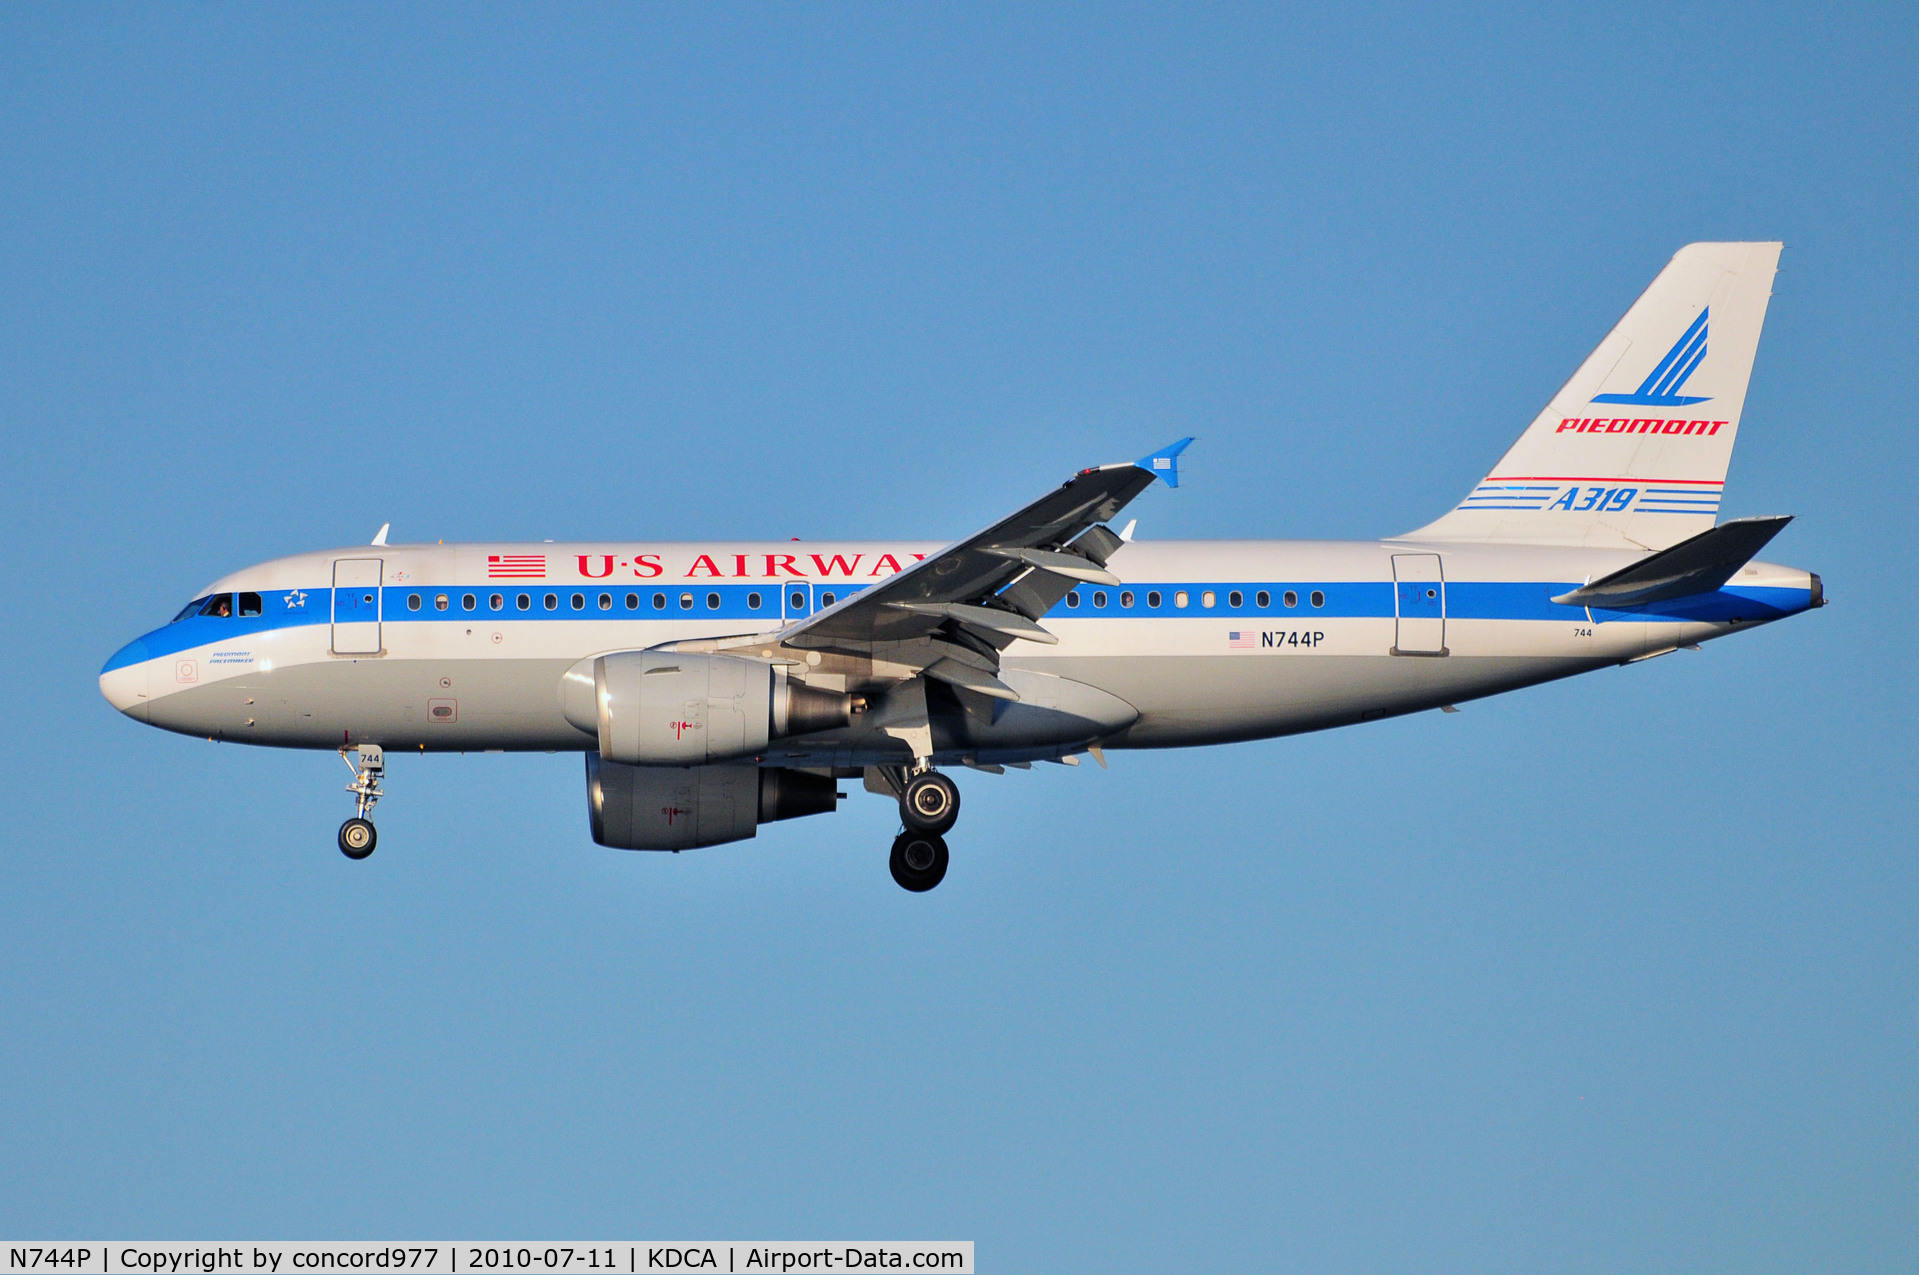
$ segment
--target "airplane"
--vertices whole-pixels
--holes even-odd
[[[1716,520],[1781,243],[1694,243],[1681,249],[1488,474],[1454,509],[1417,530],[1372,541],[1142,541],[1108,524],[1156,480],[1176,488],[1187,437],[1133,462],[1089,468],[981,531],[948,544],[895,541],[388,545],[384,526],[370,545],[303,554],[250,566],[201,589],[172,621],[118,650],[99,675],[104,698],[135,721],[210,740],[337,751],[350,769],[357,808],[336,839],[349,860],[371,855],[388,751],[582,751],[591,837],[604,847],[676,851],[754,838],[760,824],[835,811],[845,779],[899,803],[888,868],[900,887],[922,893],[944,879],[960,798],[952,768],[994,773],[1122,750],[1222,744],[1327,729],[1428,710],[1683,649],[1826,604],[1819,575],[1755,560],[1790,516]]]

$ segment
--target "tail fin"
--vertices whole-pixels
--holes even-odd
[[[1781,243],[1694,243],[1682,248],[1486,478],[1451,512],[1406,538],[1664,549],[1714,526]]]

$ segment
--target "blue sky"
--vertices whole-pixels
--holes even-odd
[[[991,1271],[1903,1269],[1919,1214],[1915,927],[1912,552],[1917,52],[1910,7],[1373,7],[10,8],[0,12],[0,417],[7,438],[4,843],[0,864],[0,1231],[77,1237],[972,1237]],[[349,865],[331,844],[349,804],[337,758],[209,745],[135,727],[98,697],[99,664],[219,574],[289,551],[393,539],[954,536],[1070,474],[1193,433],[1183,486],[1137,502],[1142,536],[1377,536],[1423,524],[1468,490],[1679,244],[1722,237],[1787,242],[1723,514],[1799,514],[1766,556],[1822,572],[1834,606],[1706,649],[1439,713],[1302,738],[970,779],[947,883],[914,898],[883,869],[895,815],[877,798],[698,855],[628,855],[590,843],[577,756],[396,759],[374,858]]]

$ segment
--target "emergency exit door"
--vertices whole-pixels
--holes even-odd
[[[1445,587],[1441,557],[1436,554],[1397,554],[1392,556],[1395,587],[1396,638],[1392,655],[1445,656]]]
[[[332,595],[332,651],[337,654],[378,654],[381,650],[381,584],[383,559],[343,559],[335,561]]]

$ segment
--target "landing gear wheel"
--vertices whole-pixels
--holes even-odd
[[[938,835],[950,830],[956,822],[960,804],[960,795],[956,785],[943,774],[929,770],[913,777],[907,783],[900,797],[902,820],[908,830]]]
[[[889,868],[896,883],[910,892],[925,892],[939,885],[947,871],[949,859],[948,848],[942,837],[935,833],[909,831],[901,833],[893,843],[889,860]]]
[[[341,825],[338,835],[339,850],[351,860],[363,860],[374,852],[377,842],[377,832],[373,824],[364,818],[354,817],[347,820]]]

